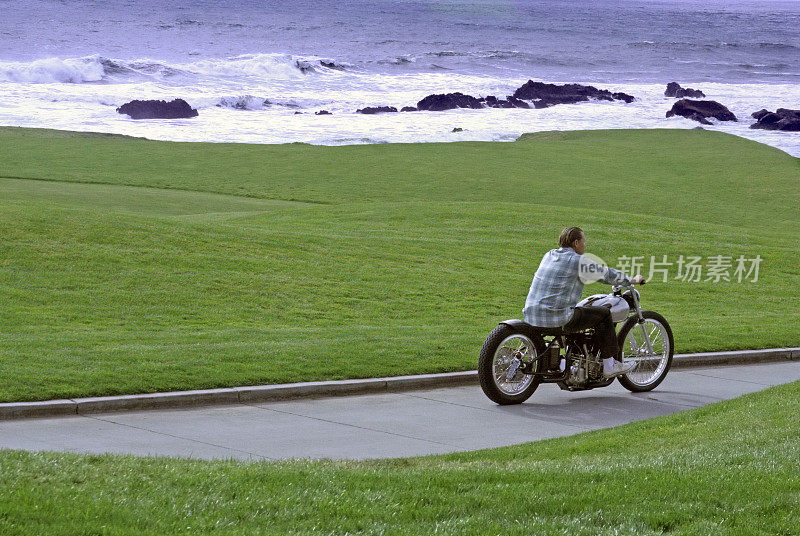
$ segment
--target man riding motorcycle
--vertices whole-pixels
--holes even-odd
[[[564,331],[571,332],[594,328],[600,347],[600,356],[603,360],[603,376],[609,378],[631,371],[637,363],[623,363],[610,310],[604,307],[587,306],[575,307],[581,298],[584,282],[581,277],[581,269],[599,275],[598,280],[613,285],[643,284],[646,280],[640,275],[630,278],[620,271],[599,265],[584,257],[586,241],[584,232],[577,226],[564,228],[559,238],[559,248],[550,251],[545,254],[533,278],[523,311],[525,322],[534,326],[548,328],[563,327]]]

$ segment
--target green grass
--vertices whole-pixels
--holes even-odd
[[[250,463],[44,453],[0,452],[0,533],[10,536],[129,535],[259,535],[342,534],[377,535],[528,535],[532,534],[609,535],[729,535],[796,534],[800,519],[800,383],[794,383],[683,413],[575,436],[486,451],[420,458],[363,462],[312,462]]]
[[[530,135],[515,143],[408,144],[337,147],[170,143],[122,137],[0,127],[0,378],[0,401],[25,400],[474,369],[482,339],[501,319],[519,317],[533,271],[565,225],[580,224],[588,233],[588,250],[615,264],[618,256],[759,255],[764,259],[758,283],[656,283],[643,289],[643,305],[661,312],[672,323],[678,352],[798,345],[796,293],[800,278],[797,230],[800,219],[800,161],[774,149],[733,136],[704,131],[670,130],[566,132]]]

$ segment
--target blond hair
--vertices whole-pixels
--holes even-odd
[[[559,238],[559,247],[573,247],[574,242],[580,240],[584,235],[584,234],[581,228],[575,226],[571,226],[565,228],[562,232]]]

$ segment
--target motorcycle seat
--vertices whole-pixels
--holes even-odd
[[[544,336],[558,336],[567,334],[562,327],[545,327],[535,326],[518,319],[514,319],[510,320],[507,320],[501,323],[514,327],[525,330]]]

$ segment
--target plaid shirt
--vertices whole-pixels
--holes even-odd
[[[545,254],[534,276],[523,311],[524,321],[532,325],[542,327],[557,327],[565,325],[572,317],[575,305],[581,300],[584,284],[579,277],[579,265],[581,256],[571,248],[560,247]],[[629,284],[630,280],[623,272],[594,264],[594,270],[603,275],[600,280],[608,284]]]

